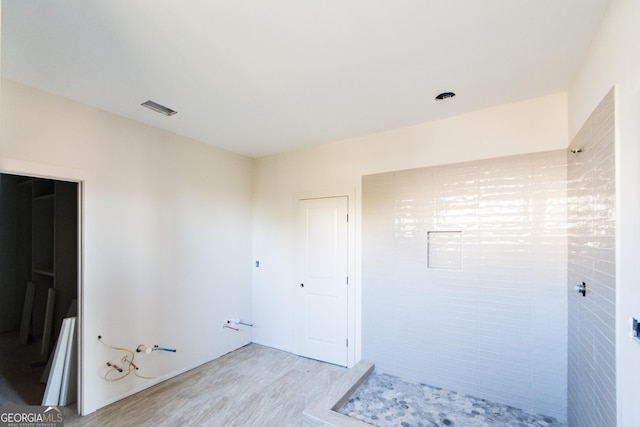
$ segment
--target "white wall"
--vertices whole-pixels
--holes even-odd
[[[82,316],[84,413],[90,412],[108,403],[235,349],[251,340],[251,331],[233,332],[221,330],[226,317],[251,319],[251,195],[252,163],[250,159],[8,81],[3,79],[0,145],[0,172],[31,174],[82,181],[84,201],[83,260],[84,285],[81,297]],[[109,349],[96,340],[99,334],[111,345],[133,348],[142,343],[177,348],[177,353],[156,352],[139,358],[141,375],[159,376],[158,380],[142,380],[132,376],[116,383],[102,380],[108,358],[122,357],[122,353]]]
[[[293,292],[297,284],[294,247],[295,207],[296,194],[330,194],[355,194],[355,220],[350,223],[356,227],[355,244],[351,246],[356,262],[351,268],[350,277],[356,279],[356,295],[360,285],[359,254],[356,249],[360,247],[360,199],[361,177],[368,174],[564,148],[568,145],[567,133],[566,94],[557,94],[540,98],[479,111],[447,119],[373,135],[323,145],[303,150],[257,159],[254,170],[254,194],[253,245],[254,259],[261,261],[260,268],[254,269],[253,286],[253,308],[256,325],[254,337],[257,342],[289,350],[293,349]],[[359,304],[356,299],[353,322],[359,322]],[[360,336],[350,337],[356,341],[356,350],[360,345]],[[355,351],[354,359],[361,354]]]
[[[631,341],[628,337],[628,324],[630,316],[640,317],[640,269],[638,243],[640,239],[640,168],[640,81],[640,32],[637,27],[640,20],[640,2],[633,0],[613,0],[586,58],[569,91],[569,121],[570,137],[574,136],[599,102],[613,85],[618,85],[616,144],[616,185],[617,217],[616,242],[616,333],[618,426],[640,425],[640,407],[637,403],[637,397],[640,392],[640,373],[637,368],[640,357],[640,344]]]

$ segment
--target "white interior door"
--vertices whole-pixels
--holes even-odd
[[[348,302],[348,254],[347,250],[348,236],[348,199],[347,196],[299,200],[299,226],[300,277],[296,287],[296,342],[297,354],[307,357],[343,366],[347,366]]]

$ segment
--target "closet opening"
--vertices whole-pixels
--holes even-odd
[[[65,406],[74,404],[78,399],[79,364],[78,360],[80,261],[80,186],[78,182],[0,173],[0,285],[0,405],[46,405]]]

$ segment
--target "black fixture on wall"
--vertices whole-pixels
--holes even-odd
[[[581,284],[577,285],[576,288],[577,292],[582,294],[583,297],[587,296],[586,295],[586,284],[585,282],[581,282]]]

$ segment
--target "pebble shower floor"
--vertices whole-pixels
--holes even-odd
[[[354,393],[338,412],[380,427],[445,427],[566,427],[565,423],[560,422],[554,418],[542,415],[534,415],[512,407],[426,385],[406,382],[390,375],[373,373]]]

